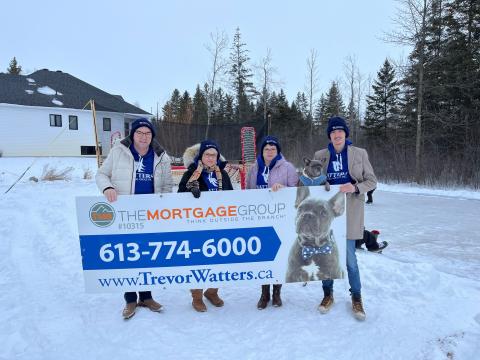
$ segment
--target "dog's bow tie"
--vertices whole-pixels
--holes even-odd
[[[313,178],[308,177],[304,175],[302,175],[300,176],[300,180],[304,186],[319,186],[325,184],[326,180],[327,179],[325,175],[320,175],[319,177]]]
[[[321,247],[308,246],[304,246],[302,249],[302,259],[307,260],[313,256],[319,254],[331,254],[332,252],[332,247],[330,243],[327,244]]]

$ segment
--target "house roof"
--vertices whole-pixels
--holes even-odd
[[[119,95],[112,95],[85,82],[67,73],[60,71],[51,71],[44,69],[35,72],[29,75],[17,75],[0,73],[0,103],[35,106],[82,109],[90,99],[94,99],[96,111],[102,111],[138,114],[151,114],[141,109],[128,103]]]

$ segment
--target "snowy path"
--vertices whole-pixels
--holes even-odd
[[[210,306],[208,313],[198,314],[191,309],[189,292],[184,290],[157,290],[154,295],[167,309],[159,315],[141,308],[131,321],[124,322],[120,315],[123,304],[122,294],[93,295],[84,293],[79,246],[75,217],[74,196],[98,194],[93,181],[76,178],[70,182],[40,183],[21,182],[13,192],[2,196],[0,204],[0,302],[5,308],[0,328],[0,359],[122,359],[139,358],[184,359],[364,359],[476,359],[480,351],[480,233],[479,229],[480,201],[449,197],[376,191],[374,205],[367,208],[366,228],[382,230],[381,239],[389,241],[390,245],[383,255],[359,253],[367,320],[362,323],[355,321],[350,313],[347,283],[337,282],[335,286],[335,305],[330,314],[322,315],[315,311],[322,294],[320,283],[311,283],[305,287],[295,283],[284,286],[282,308],[258,311],[255,307],[259,294],[258,287],[219,290],[226,303],[225,308],[215,309]],[[0,187],[5,188],[8,179]]]
[[[380,239],[389,241],[393,245],[386,251],[385,255],[398,261],[411,262],[426,262],[434,265],[436,270],[466,277],[476,280],[480,279],[480,200],[472,199],[460,199],[444,196],[386,192],[377,190],[374,194],[374,204],[366,207],[366,229],[380,228],[381,232]]]

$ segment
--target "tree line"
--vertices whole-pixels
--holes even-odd
[[[185,135],[192,129],[194,136],[173,137],[166,133],[162,138],[178,157],[188,144],[182,140],[199,141],[212,135],[212,128],[224,129],[215,133],[216,139],[225,145],[239,147],[240,126],[254,126],[259,134],[271,133],[278,136],[282,141],[284,154],[299,166],[303,156],[312,155],[314,151],[327,144],[326,125],[329,117],[336,115],[344,116],[350,125],[352,141],[368,150],[377,175],[383,181],[415,182],[419,184],[480,187],[480,146],[477,140],[480,134],[480,2],[471,0],[400,0],[395,31],[384,35],[386,41],[410,45],[411,51],[407,59],[401,63],[387,58],[372,81],[361,74],[354,57],[346,58],[344,79],[332,81],[327,92],[318,94],[318,79],[317,52],[313,49],[307,59],[306,91],[300,91],[290,102],[276,79],[270,50],[258,65],[251,65],[249,53],[237,27],[228,58],[224,56],[228,46],[225,33],[212,34],[208,49],[212,62],[209,81],[202,85],[197,85],[193,96],[187,91],[173,90],[171,97],[163,107],[157,122],[160,134],[164,130],[173,131],[175,124],[181,125]],[[260,79],[256,88],[251,80],[255,71]]]

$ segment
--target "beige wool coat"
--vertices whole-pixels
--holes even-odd
[[[349,145],[347,149],[348,169],[350,176],[355,182],[359,190],[359,194],[351,193],[346,193],[346,204],[347,212],[346,216],[347,224],[347,239],[354,240],[363,238],[364,222],[364,215],[365,193],[377,187],[377,180],[372,167],[369,161],[367,151],[364,149]],[[330,153],[328,149],[323,149],[315,152],[314,159],[319,160],[324,168],[327,169],[330,158]]]
[[[102,193],[106,188],[111,187],[115,189],[119,195],[135,194],[135,167],[134,158],[129,148],[132,142],[130,138],[126,137],[111,149],[109,155],[98,170],[96,176],[96,183],[99,189]],[[169,157],[156,140],[152,140],[152,145],[154,152],[154,193],[161,193],[172,192],[173,182],[171,170],[171,162]]]

